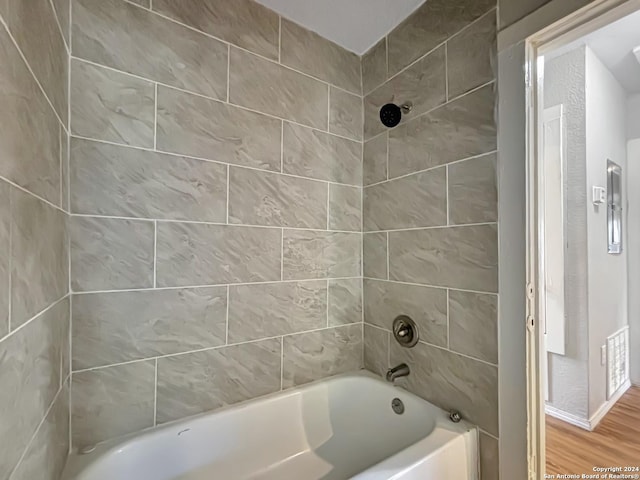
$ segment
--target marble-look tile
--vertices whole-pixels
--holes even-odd
[[[61,375],[60,371],[62,336],[69,321],[68,312],[68,301],[61,301],[7,339],[0,343],[0,430],[0,440],[2,444],[0,451],[0,478],[7,479],[47,411],[60,387]]]
[[[386,36],[364,54],[362,58],[363,94],[367,94],[382,84],[387,80],[387,43]]]
[[[390,332],[377,328],[364,323],[364,368],[378,375],[384,376],[389,367]]]
[[[263,172],[251,169],[231,167],[229,171],[229,223],[272,226],[325,229],[327,224],[327,203],[328,189],[326,183],[314,180],[309,180],[275,173]]]
[[[10,194],[11,189],[10,185],[3,180],[0,180],[0,251],[4,252],[0,257],[0,338],[3,338],[9,331],[10,299],[10,277],[11,273],[10,269],[11,221]]]
[[[328,123],[328,86],[324,83],[245,51],[231,47],[229,82],[229,102],[235,104],[313,127],[326,130]]]
[[[330,89],[329,131],[355,140],[361,141],[363,136],[363,104],[362,97],[352,94],[331,86]]]
[[[497,296],[493,295],[449,290],[449,321],[450,349],[457,352],[492,363],[498,364],[498,356]]]
[[[219,346],[225,344],[227,295],[225,286],[187,289],[168,289],[145,291],[86,294],[73,296],[73,369],[78,370],[158,356]]]
[[[446,185],[446,175],[445,168],[440,168],[415,174],[409,176],[364,188],[363,212],[364,226],[365,231],[385,230],[407,228],[440,226],[447,224]]]
[[[70,6],[71,0],[52,0],[58,22],[64,38],[65,42],[68,47],[70,44]]]
[[[391,364],[395,365],[404,362],[408,364],[412,374],[402,380],[401,386],[445,410],[458,410],[464,419],[494,435],[498,434],[498,368],[431,345],[419,343],[412,349],[406,349],[395,342],[391,342]]]
[[[431,112],[392,130],[389,135],[389,172],[391,178],[496,150],[497,140],[494,113],[495,98],[492,84],[466,95]]]
[[[446,101],[446,79],[445,50],[444,46],[437,49],[369,94],[364,97],[364,138],[368,139],[387,130],[380,120],[379,112],[381,107],[389,102],[401,105],[409,101],[412,105],[411,112],[403,115],[403,123],[408,121],[440,105]]]
[[[70,95],[71,117],[71,130],[73,134],[96,139],[136,146],[154,148],[155,87],[154,83],[101,67],[73,59],[71,65],[71,90]]]
[[[99,442],[154,426],[155,368],[155,361],[151,360],[74,373],[72,378],[71,404],[72,440],[73,448],[78,449],[94,445]]]
[[[415,321],[419,330],[420,340],[435,345],[447,347],[447,294],[445,289],[433,288],[375,280],[364,279],[364,306],[365,322],[391,331],[393,320],[400,315],[407,315]]]
[[[492,10],[472,25],[447,41],[448,96],[452,98],[490,81],[494,78],[494,68],[497,68],[496,59],[496,11]]]
[[[157,146],[159,150],[267,170],[280,171],[281,157],[281,136],[282,124],[280,120],[216,101],[210,100],[173,89],[159,86],[158,91],[157,136]]]
[[[365,277],[373,278],[388,279],[387,260],[387,232],[377,232],[375,233],[363,233],[363,268]]]
[[[153,0],[153,10],[233,44],[274,60],[278,60],[279,24],[279,16],[271,10],[252,0],[205,0],[195,2],[191,0]]]
[[[356,277],[360,275],[361,265],[361,235],[357,233],[352,233],[317,231],[285,230],[283,236],[283,272],[285,280],[294,280],[322,278]]]
[[[480,467],[482,480],[499,480],[499,445],[498,440],[480,431]]]
[[[388,161],[388,133],[384,133],[364,143],[363,158],[363,185],[368,185],[386,180],[388,177],[387,173]]]
[[[363,345],[362,334],[362,324],[357,324],[332,328],[314,332],[303,333],[284,337],[283,344],[283,388],[290,388],[329,376],[361,369],[363,365],[362,352]]]
[[[51,2],[47,0],[3,0],[0,4],[0,14],[32,70],[63,123],[67,126],[68,114],[68,88],[69,56]]]
[[[347,279],[329,280],[328,316],[329,322],[329,326],[338,326],[361,322],[363,317],[362,312],[362,278],[354,278],[352,279]]]
[[[72,48],[74,56],[163,83],[219,99],[227,99],[227,82],[228,46],[224,43],[163,18],[151,12],[119,0],[74,0],[72,24]]]
[[[354,93],[361,94],[361,74],[360,59],[357,54],[353,53],[313,32],[282,17],[281,30],[281,63],[288,66]]]
[[[65,383],[27,450],[23,459],[10,478],[13,480],[60,480],[69,452],[69,384]]]
[[[497,155],[493,153],[479,158],[475,158],[448,166],[448,195],[450,224],[460,224],[493,222],[498,220],[497,206],[498,202],[497,181]]]
[[[60,124],[54,113],[4,28],[0,28],[0,74],[0,108],[4,120],[0,129],[0,175],[55,204],[60,202],[60,167],[59,163],[60,145]]]
[[[72,190],[71,197],[71,209],[74,213],[179,220],[190,220],[216,222],[226,222],[226,166],[210,162],[72,138],[71,150],[70,181]]]
[[[60,187],[61,199],[61,208],[67,212],[70,210],[69,201],[70,194],[69,181],[69,162],[70,140],[70,136],[64,129],[60,128],[60,163],[61,183]]]
[[[497,229],[495,225],[482,225],[446,228],[439,228],[413,231],[389,232],[390,279],[395,280],[487,292],[497,292],[498,284],[498,258]]]
[[[447,0],[429,0],[420,7],[388,35],[388,46],[389,74],[393,75],[438,45],[495,6],[495,0],[462,0],[455,2]]]
[[[158,223],[157,238],[157,283],[158,287],[204,285],[275,281],[281,279],[281,230],[273,228],[212,225],[204,224],[166,223]]]
[[[94,217],[71,217],[70,225],[71,286],[74,292],[143,288],[153,287],[154,254],[154,222]]]
[[[281,377],[281,339],[267,340],[158,359],[157,423],[162,423],[183,417],[207,411],[278,391],[280,387]]]
[[[329,191],[329,230],[361,231],[362,227],[362,187],[354,187],[335,184],[330,184]]]
[[[327,323],[327,281],[287,282],[281,283],[231,286],[229,292],[229,343],[235,343],[295,333],[325,327]]]
[[[151,6],[151,0],[126,0],[146,8],[150,8]]]
[[[66,294],[69,284],[67,217],[63,212],[16,188],[11,188],[12,223],[11,262],[12,279],[11,284],[11,327],[16,328]]]
[[[362,143],[353,141],[308,128],[293,124],[285,123],[283,135],[283,171],[286,173],[358,186],[362,184]]]

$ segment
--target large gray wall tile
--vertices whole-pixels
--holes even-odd
[[[60,150],[60,163],[61,184],[60,188],[61,198],[61,208],[67,212],[70,210],[69,203],[70,192],[69,183],[69,160],[70,140],[70,136],[62,127],[60,130],[60,139],[61,143]]]
[[[330,89],[329,131],[333,133],[357,140],[362,140],[363,134],[363,102],[361,96],[352,94],[331,86]]]
[[[381,40],[362,56],[363,93],[365,95],[384,83],[387,79],[387,40],[386,37]]]
[[[328,189],[326,183],[278,174],[242,168],[231,167],[229,173],[229,223],[237,223],[241,224],[325,229],[327,224],[327,203]]]
[[[71,217],[70,225],[71,286],[74,292],[84,291],[107,290],[153,287],[154,253],[154,222],[92,217]]]
[[[355,277],[360,276],[361,263],[360,259],[361,243],[361,235],[357,233],[351,233],[316,231],[285,230],[283,235],[283,269],[284,279],[296,280],[303,279],[324,278]]]
[[[363,214],[365,231],[386,230],[404,228],[438,226],[447,224],[446,186],[446,173],[444,168],[440,168],[364,188],[364,207]]]
[[[400,315],[406,315],[413,319],[419,327],[420,340],[439,346],[447,347],[447,294],[445,289],[434,288],[402,284],[384,281],[364,279],[364,313],[366,322],[391,331],[393,320]]]
[[[150,360],[99,369],[73,373],[71,394],[72,438],[73,448],[79,448],[94,445],[99,442],[143,429],[154,425],[155,369],[155,360]]]
[[[210,225],[204,224],[170,223],[158,223],[157,242],[157,285],[161,287],[207,285],[281,280],[281,229],[270,228]]]
[[[349,91],[361,94],[361,77],[360,58],[354,53],[350,52],[315,33],[283,18],[281,26],[281,63],[286,65]]]
[[[446,78],[445,51],[444,47],[440,47],[416,63],[369,94],[364,99],[364,132],[367,139],[383,132],[387,129],[380,120],[379,113],[381,107],[389,102],[400,105],[411,101],[412,107],[411,113],[403,115],[403,121],[407,121],[436,107],[446,101]]]
[[[485,480],[499,480],[499,441],[483,432],[480,432],[480,463],[482,479]]]
[[[454,2],[447,0],[429,0],[420,7],[389,34],[388,43],[389,74],[393,75],[438,45],[495,6],[495,0],[462,0]]]
[[[497,296],[488,294],[478,294],[469,292],[450,290],[449,295],[449,321],[450,349],[454,351],[492,363],[498,364]]]
[[[329,280],[328,314],[329,326],[336,326],[362,322],[362,278],[353,278],[351,279],[345,279]]]
[[[363,346],[364,350],[364,368],[379,375],[384,376],[389,367],[389,354],[390,332],[377,328],[364,323],[364,333],[363,331],[364,342]]]
[[[43,313],[9,338],[0,343],[0,430],[0,437],[3,447],[0,451],[0,478],[7,479],[47,411],[61,385],[61,348],[64,332],[67,331],[69,320],[69,300],[63,300]]]
[[[67,293],[69,278],[67,237],[67,218],[63,212],[16,188],[11,188],[12,221],[11,230],[12,234],[11,251],[12,272],[11,291],[11,324],[14,329],[22,324]]]
[[[73,368],[77,370],[141,359],[219,346],[225,343],[227,294],[225,286],[187,289],[167,289],[147,291],[85,294],[73,296]]]
[[[11,188],[9,184],[0,179],[0,250],[5,253],[0,255],[0,339],[9,332],[10,298],[10,275],[11,241],[10,237],[11,233],[11,213],[10,202]]]
[[[159,85],[158,90],[157,145],[159,150],[269,170],[279,171],[281,160],[281,136],[282,122],[276,119],[219,102],[165,87]]]
[[[281,372],[281,343],[279,339],[270,339],[263,341],[232,346],[211,350],[158,359],[158,379],[157,422],[162,423],[178,418],[199,413],[280,390]]]
[[[493,222],[498,220],[497,203],[497,155],[493,153],[479,158],[475,158],[448,166],[448,187],[449,217],[452,224]]]
[[[363,156],[363,185],[368,185],[386,180],[388,177],[387,173],[388,161],[388,134],[384,133],[364,143]]]
[[[68,114],[68,79],[69,57],[62,34],[59,29],[51,2],[46,0],[3,0],[0,4],[0,14],[35,75],[61,120],[66,126]]]
[[[285,123],[283,137],[283,172],[297,175],[353,185],[361,185],[362,179],[362,144],[360,143],[294,124]]]
[[[496,11],[492,10],[471,26],[449,40],[447,44],[448,96],[452,98],[490,81],[494,78],[494,71],[497,67],[496,63]]]
[[[361,231],[362,227],[362,188],[334,184],[330,184],[329,195],[329,230]]]
[[[465,419],[494,435],[498,434],[498,372],[496,367],[448,351],[437,347],[420,343],[411,349],[404,348],[395,342],[391,342],[391,364],[396,365],[405,361],[411,369],[411,374],[403,380],[403,385],[409,390],[445,410],[458,410]]]
[[[327,323],[327,281],[318,281],[290,282],[268,284],[231,286],[229,292],[229,342],[234,343],[288,334],[325,327]]]
[[[5,29],[0,28],[0,64],[4,66],[0,71],[0,107],[4,119],[0,133],[0,175],[55,204],[60,202],[60,166],[59,162],[60,142],[60,127],[59,122],[22,59]]]
[[[54,7],[57,18],[60,25],[65,42],[69,45],[70,26],[70,6],[71,0],[53,0],[52,2]]]
[[[153,83],[108,69],[100,67],[74,59],[71,64],[71,90],[70,94],[71,116],[71,130],[73,134],[96,139],[150,148],[154,147],[155,87]]]
[[[365,277],[373,278],[388,279],[387,260],[387,232],[377,232],[375,233],[363,233],[363,273]]]
[[[354,324],[312,332],[293,335],[284,337],[283,346],[283,387],[288,388],[306,383],[329,376],[360,369],[362,368],[362,324]]]
[[[221,42],[165,19],[151,12],[119,0],[75,0],[73,6],[72,49],[75,56],[170,85],[220,99],[227,99],[227,64],[228,46]]]
[[[447,228],[439,228],[411,231],[391,232],[389,236],[390,278],[396,280],[480,291],[496,292],[498,284],[498,258],[497,229],[495,225],[482,225]]]
[[[73,138],[71,148],[71,210],[76,213],[150,218],[226,222],[226,166],[216,163],[89,141]]]
[[[473,156],[495,151],[497,142],[494,110],[495,98],[492,84],[460,98],[394,129],[389,134],[389,171],[391,178]]]
[[[229,86],[229,102],[265,113],[314,127],[326,130],[328,123],[328,86],[324,83],[242,50],[231,47]]]
[[[154,0],[152,9],[167,16],[233,44],[275,60],[278,60],[279,16],[274,12],[252,0],[207,0],[195,2],[190,0]]]

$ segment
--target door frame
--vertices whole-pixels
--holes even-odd
[[[597,0],[561,19],[525,39],[526,125],[526,240],[527,244],[526,273],[527,280],[526,295],[526,347],[528,436],[527,449],[529,480],[539,480],[545,477],[545,405],[542,369],[546,363],[545,358],[544,328],[540,323],[542,316],[544,266],[542,208],[543,179],[541,174],[542,164],[538,157],[543,150],[542,138],[543,102],[542,91],[544,76],[544,65],[539,59],[541,55],[561,47],[640,9],[640,0]]]

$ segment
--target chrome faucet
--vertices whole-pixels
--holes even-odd
[[[398,378],[407,376],[410,374],[410,370],[407,364],[403,363],[389,369],[386,374],[386,380],[390,382],[394,382]]]

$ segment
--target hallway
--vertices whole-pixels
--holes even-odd
[[[592,473],[594,466],[610,467],[621,466],[640,466],[640,438],[638,434],[640,430],[640,387],[631,387],[605,417],[593,432],[589,432],[549,416],[546,417],[546,474],[573,474]]]

